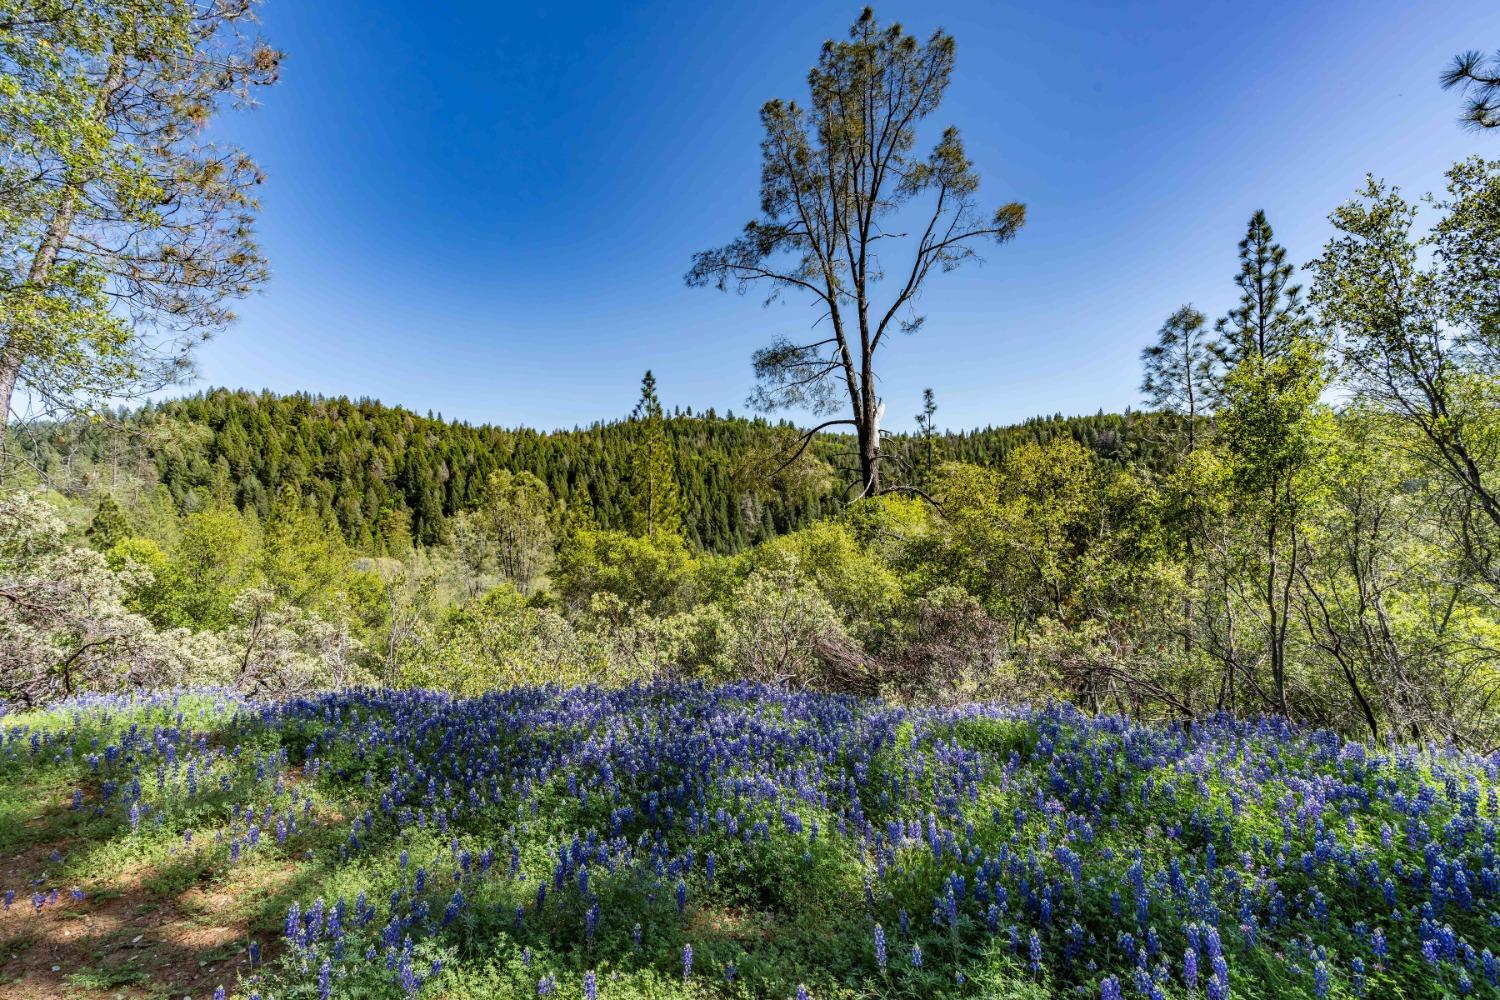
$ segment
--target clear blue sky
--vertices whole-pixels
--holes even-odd
[[[265,0],[263,33],[287,54],[282,83],[263,94],[261,107],[223,124],[267,169],[260,233],[274,272],[267,288],[242,304],[240,322],[201,350],[198,384],[367,396],[447,417],[552,428],[626,415],[645,367],[655,369],[666,404],[744,412],[751,351],[776,334],[804,332],[812,315],[798,300],[764,310],[756,299],[683,286],[691,252],[729,240],[758,207],[758,106],[771,97],[801,98],[821,41],[843,34],[860,9],[857,2],[520,4],[472,0]],[[1313,256],[1327,233],[1326,215],[1372,171],[1415,193],[1440,186],[1446,164],[1477,151],[1500,158],[1500,138],[1458,129],[1459,97],[1438,89],[1437,74],[1459,49],[1500,47],[1500,4],[1493,0],[1095,3],[924,0],[876,6],[923,38],[940,25],[957,37],[957,68],[948,98],[931,127],[960,126],[989,202],[1023,200],[1030,214],[1024,232],[981,267],[935,277],[924,299],[926,329],[892,343],[883,363],[889,427],[910,427],[925,385],[937,390],[940,425],[956,428],[1014,421],[1037,413],[1113,411],[1138,402],[1138,353],[1170,311],[1188,300],[1215,316],[1231,304],[1236,243],[1251,212],[1262,206],[1297,261]]]

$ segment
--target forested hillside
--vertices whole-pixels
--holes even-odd
[[[497,470],[534,473],[561,502],[605,528],[628,528],[632,455],[640,439],[641,421],[624,419],[553,432],[464,423],[367,400],[217,389],[116,414],[113,420],[60,423],[17,432],[15,444],[62,493],[120,481],[124,472],[159,481],[179,509],[189,510],[223,499],[265,518],[278,491],[288,485],[338,525],[349,545],[374,553],[398,552],[410,542],[433,544],[443,539],[448,517],[479,505],[488,477]],[[688,540],[695,548],[726,553],[803,526],[836,510],[849,495],[847,436],[818,435],[801,462],[778,469],[793,451],[797,432],[790,423],[678,410],[663,421],[681,494],[682,524]],[[886,439],[893,482],[923,482],[942,460],[996,466],[1019,445],[1072,437],[1106,461],[1163,471],[1171,464],[1182,422],[1169,414],[1132,412],[1081,417],[1038,417],[1014,426]]]

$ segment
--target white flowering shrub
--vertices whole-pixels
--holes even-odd
[[[233,685],[248,693],[274,697],[370,680],[358,660],[361,648],[345,621],[330,620],[278,601],[267,589],[249,588],[234,598],[230,626],[217,630],[159,627],[129,606],[133,598],[152,589],[153,571],[132,557],[128,547],[115,547],[113,564],[103,553],[68,542],[65,523],[42,495],[15,492],[0,495],[0,701],[28,708],[77,693],[156,689],[196,684]]]
[[[171,686],[222,677],[229,663],[226,647],[217,636],[194,634],[182,629],[160,631],[124,604],[129,593],[150,581],[150,571],[130,561],[113,570],[101,553],[67,543],[64,523],[43,497],[28,493],[0,494],[0,699],[27,707],[82,691],[102,691]]]

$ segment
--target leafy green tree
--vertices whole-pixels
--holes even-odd
[[[480,514],[493,540],[494,556],[499,573],[523,595],[529,595],[534,583],[552,557],[556,539],[559,515],[551,493],[543,482],[529,472],[513,473],[507,470],[498,470],[489,476]]]
[[[107,552],[130,534],[130,526],[124,512],[112,494],[105,493],[100,498],[86,533],[88,540],[93,547],[102,552]]]
[[[264,524],[262,544],[257,555],[257,568],[266,590],[278,600],[292,606],[315,611],[326,608],[338,595],[342,578],[349,572],[350,556],[336,529],[289,486],[283,487]]]
[[[178,589],[177,603],[181,617],[170,622],[197,629],[227,627],[232,620],[233,601],[255,581],[255,561],[259,546],[258,532],[251,519],[230,508],[216,508],[188,515],[183,520],[180,538],[173,550],[169,572]]]
[[[1250,590],[1271,675],[1270,692],[1259,692],[1273,710],[1288,716],[1293,711],[1288,693],[1288,644],[1292,623],[1293,599],[1303,552],[1303,534],[1317,488],[1318,438],[1324,413],[1318,403],[1326,382],[1322,349],[1310,339],[1295,343],[1273,358],[1249,357],[1231,370],[1224,385],[1225,404],[1219,416],[1219,433],[1230,458],[1236,515],[1246,529],[1243,570],[1257,583]],[[1242,671],[1243,679],[1254,681],[1250,671]]]
[[[1471,158],[1449,169],[1447,199],[1432,201],[1443,215],[1428,235],[1419,238],[1413,231],[1418,211],[1396,189],[1369,177],[1358,198],[1336,209],[1331,218],[1337,233],[1314,263],[1316,301],[1328,323],[1343,337],[1341,358],[1346,381],[1359,398],[1394,415],[1415,430],[1427,468],[1452,487],[1452,531],[1475,569],[1499,584],[1495,553],[1500,541],[1500,369],[1500,163]]]
[[[654,538],[660,535],[678,535],[682,534],[681,497],[674,460],[665,431],[663,408],[657,394],[655,376],[648,370],[643,379],[640,399],[632,415],[639,428],[639,437],[632,454],[630,465],[630,504],[632,529],[636,534]]]
[[[773,538],[736,558],[742,578],[762,572],[812,585],[849,626],[850,630],[872,640],[893,616],[903,597],[898,576],[884,561],[861,546],[850,527],[826,519],[799,531]]]
[[[854,428],[861,495],[881,493],[881,415],[876,358],[894,331],[915,332],[922,323],[913,308],[932,271],[950,271],[977,257],[977,244],[1012,240],[1024,221],[1024,206],[1012,202],[987,213],[976,201],[979,180],[955,127],[945,128],[927,156],[913,155],[919,125],[938,109],[950,81],[955,53],[953,37],[939,30],[922,44],[896,24],[882,28],[867,7],[842,42],[828,42],[809,76],[810,105],[773,100],[762,106],[761,218],[747,223],[741,236],[723,247],[697,253],[686,277],[688,285],[746,288],[765,285],[770,301],[789,291],[809,296],[830,333],[809,343],[779,339],[753,357],[757,386],[751,402],[762,409],[807,408],[826,416],[841,410],[847,415],[818,424],[803,439],[834,425]],[[915,217],[907,260],[892,260],[907,213]],[[892,294],[877,304],[877,292],[886,273],[892,276]]]
[[[566,605],[576,612],[587,611],[598,595],[609,595],[618,599],[628,608],[659,614],[680,610],[687,600],[693,581],[694,560],[683,539],[678,535],[635,536],[616,531],[585,529],[574,533],[566,539],[559,552],[556,588]]]
[[[275,79],[280,54],[245,33],[256,0],[213,2],[0,0],[0,144],[7,152],[0,166],[0,429],[5,430],[18,386],[33,403],[50,407],[151,389],[182,375],[192,343],[232,319],[228,304],[265,278],[265,264],[251,236],[259,169],[241,150],[204,139],[218,111]]]
[[[398,675],[399,684],[447,689],[469,697],[516,685],[593,683],[602,677],[606,661],[598,647],[581,638],[567,621],[554,610],[531,605],[515,588],[503,584],[468,604],[450,609],[436,625],[423,627],[409,648]]]
[[[448,547],[463,571],[465,594],[470,597],[478,596],[485,588],[485,577],[493,562],[493,539],[487,528],[484,517],[478,511],[465,511],[459,513],[448,521]]]
[[[1235,278],[1241,301],[1216,326],[1217,339],[1210,347],[1220,367],[1214,385],[1219,434],[1231,471],[1231,515],[1239,528],[1228,544],[1215,550],[1216,558],[1229,561],[1208,576],[1226,587],[1224,609],[1231,615],[1236,605],[1249,608],[1260,643],[1253,648],[1223,646],[1226,696],[1232,706],[1239,681],[1251,687],[1267,708],[1290,715],[1288,653],[1302,532],[1315,482],[1320,397],[1327,381],[1324,345],[1315,337],[1300,287],[1292,282],[1294,270],[1263,211],[1254,212],[1239,246],[1240,268]],[[1253,665],[1262,660],[1269,665],[1270,687],[1258,683]]]

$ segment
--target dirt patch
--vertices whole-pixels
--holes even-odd
[[[0,916],[0,992],[9,1000],[80,1000],[84,998],[207,997],[220,983],[231,989],[237,977],[249,971],[247,947],[252,931],[243,893],[252,892],[257,900],[264,898],[268,887],[287,883],[294,871],[248,874],[224,887],[191,887],[174,899],[165,899],[148,888],[156,873],[148,866],[137,866],[121,877],[96,886],[80,901],[61,888],[58,899],[36,910],[28,894]],[[268,956],[274,942],[261,935]]]
[[[777,921],[773,914],[747,909],[720,907],[697,907],[688,910],[687,931],[689,936],[698,938],[713,937],[730,940],[748,942],[753,941],[762,942],[770,940],[774,935]]]

